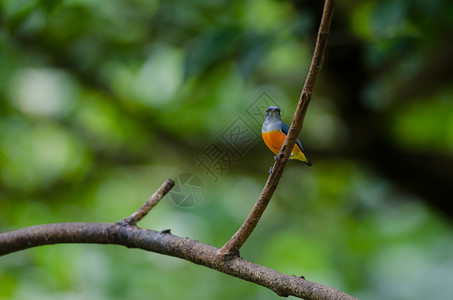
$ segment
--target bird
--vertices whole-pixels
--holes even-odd
[[[267,146],[274,154],[278,154],[285,140],[289,130],[289,128],[281,119],[280,112],[280,108],[276,106],[269,106],[266,110],[266,116],[262,128],[262,135],[264,142]],[[291,155],[289,159],[294,159],[299,160],[303,162],[308,166],[312,166],[312,164],[305,154],[304,150],[298,138],[292,151]]]

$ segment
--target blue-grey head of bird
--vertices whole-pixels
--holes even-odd
[[[274,119],[281,120],[280,111],[281,111],[279,107],[275,106],[269,106],[266,110],[266,119]]]

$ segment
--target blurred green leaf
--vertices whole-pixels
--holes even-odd
[[[0,0],[0,227],[2,232],[36,224],[59,222],[114,222],[127,216],[147,200],[164,179],[191,172],[202,178],[204,197],[194,207],[178,207],[168,195],[139,225],[144,228],[164,229],[220,247],[236,231],[259,196],[274,157],[258,136],[249,150],[232,156],[234,163],[215,178],[195,159],[214,142],[223,143],[225,152],[231,150],[222,138],[239,117],[258,133],[267,105],[279,105],[285,113],[282,118],[289,124],[309,66],[321,10],[321,2],[256,1],[236,2],[227,1],[69,0]],[[450,215],[425,196],[418,195],[402,175],[399,160],[381,166],[382,149],[396,148],[408,157],[417,152],[436,159],[441,167],[429,166],[437,177],[450,183],[449,168],[453,154],[453,128],[451,76],[451,30],[453,23],[453,6],[450,0],[363,1],[338,1],[322,71],[300,137],[314,167],[308,168],[298,161],[290,161],[265,215],[240,253],[245,259],[347,291],[360,299],[451,299],[453,270]],[[91,245],[53,245],[13,254],[0,259],[0,299],[127,299],[132,298],[183,299],[275,299],[274,292],[181,260],[126,248]],[[415,161],[414,166],[428,189],[435,183]],[[250,106],[263,114],[250,116]],[[258,102],[264,91],[267,96],[265,102]],[[445,194],[446,208],[451,197]]]
[[[421,99],[414,103],[408,107],[406,106],[399,111],[394,113],[392,125],[392,130],[394,135],[395,143],[408,148],[416,149],[420,151],[436,151],[447,154],[450,153],[453,146],[452,140],[453,124],[453,102],[450,100],[453,94],[449,89],[441,94],[430,99]],[[449,99],[443,102],[442,99]]]

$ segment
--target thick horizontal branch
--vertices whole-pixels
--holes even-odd
[[[153,252],[180,258],[260,285],[269,288],[282,297],[291,295],[305,299],[322,300],[327,299],[351,300],[355,298],[335,289],[294,276],[286,275],[266,267],[249,262],[237,256],[228,257],[221,254],[218,248],[187,238],[178,237],[166,231],[161,232],[139,228],[131,225],[116,223],[60,223],[56,224],[39,225],[0,234],[0,256],[37,246],[64,243],[87,243],[124,245],[129,248],[137,248]]]
[[[260,265],[249,262],[239,257],[239,250],[253,231],[271,198],[278,184],[298,135],[302,128],[303,122],[319,71],[322,66],[324,53],[333,12],[335,0],[326,0],[323,15],[312,62],[288,135],[276,160],[271,174],[256,204],[249,216],[239,230],[221,249],[187,238],[178,237],[166,231],[160,232],[139,228],[134,225],[145,216],[171,188],[175,183],[168,179],[151,198],[138,210],[128,218],[116,223],[64,223],[35,226],[0,234],[0,256],[37,246],[64,243],[81,243],[114,244],[122,245],[131,248],[138,248],[153,252],[180,258],[260,285],[269,288],[282,297],[290,295],[309,300],[351,300],[355,298],[333,288],[309,281],[302,277],[284,274]]]

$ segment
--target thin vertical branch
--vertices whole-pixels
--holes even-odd
[[[265,210],[282,176],[285,167],[298,136],[302,128],[307,109],[320,71],[323,64],[326,45],[334,10],[335,0],[325,0],[322,18],[317,37],[316,43],[312,60],[304,86],[302,90],[296,110],[286,139],[276,159],[271,173],[258,199],[247,218],[239,229],[225,245],[221,248],[220,253],[226,255],[238,255],[241,248],[253,231]]]

